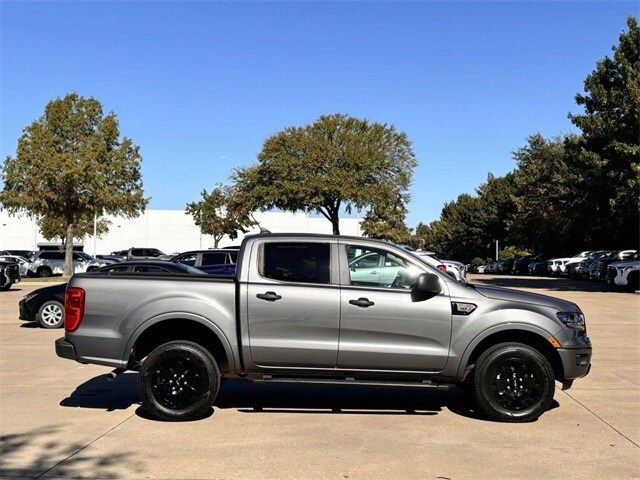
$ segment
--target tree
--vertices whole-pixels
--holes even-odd
[[[243,203],[237,200],[236,189],[218,184],[208,193],[205,188],[201,193],[202,200],[187,204],[186,212],[192,215],[196,224],[203,234],[213,235],[214,241],[214,247],[217,248],[221,239],[227,234],[231,239],[236,239],[239,231],[246,233],[246,229],[256,224],[252,217],[250,209]]]
[[[299,127],[290,127],[268,138],[258,156],[258,164],[234,172],[234,179],[243,201],[253,209],[265,210],[275,208],[290,211],[318,212],[331,222],[334,234],[339,234],[339,215],[342,210],[347,211],[378,208],[376,215],[383,214],[385,205],[399,202],[404,206],[409,198],[408,190],[416,160],[408,137],[391,126],[339,114],[320,116],[314,123]]]
[[[361,224],[361,228],[365,236],[373,238],[387,240],[399,244],[410,244],[412,237],[411,230],[406,226],[405,219],[407,213],[407,209],[402,199],[398,199],[395,204],[373,206],[365,216]]]
[[[4,188],[0,195],[0,201],[10,212],[25,211],[31,214],[60,221],[66,233],[65,276],[73,273],[72,255],[76,226],[83,219],[109,214],[133,217],[143,211],[148,202],[143,195],[140,167],[141,159],[139,148],[126,136],[121,141],[117,118],[113,112],[104,116],[101,104],[94,98],[85,98],[71,92],[63,98],[54,99],[46,105],[43,115],[26,127],[18,141],[16,157],[6,157],[2,171]]]
[[[66,227],[64,219],[49,216],[44,216],[38,222],[41,233],[45,239],[49,240],[60,239],[63,250],[66,246]],[[82,240],[86,235],[93,235],[94,231],[94,217],[84,217],[76,219],[74,226],[74,240]],[[97,220],[96,225],[96,234],[99,237],[108,232],[110,222],[103,218]]]
[[[586,77],[584,84],[585,93],[576,95],[576,103],[584,107],[584,113],[568,115],[574,124],[580,128],[582,136],[570,138],[566,144],[568,165],[571,171],[578,171],[583,173],[573,187],[577,198],[583,200],[575,204],[573,216],[591,227],[586,233],[593,246],[627,248],[631,245],[637,245],[638,238],[640,209],[640,30],[635,17],[630,16],[627,21],[628,30],[620,35],[620,43],[612,47],[613,56],[599,60],[594,71]]]

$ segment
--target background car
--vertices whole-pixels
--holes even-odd
[[[548,275],[548,269],[549,261],[541,260],[542,261],[537,261],[529,263],[527,267],[529,275],[537,275],[535,276],[544,275]]]
[[[180,263],[176,263],[164,260],[140,260],[142,261],[121,262],[103,267],[88,273],[92,275],[154,275],[173,274],[206,275],[206,273],[198,269]]]
[[[607,270],[607,280],[610,285],[624,287],[632,290],[636,290],[640,289],[640,262],[637,251],[631,258],[625,261],[609,264]]]
[[[457,261],[451,260],[439,260],[444,264],[446,268],[446,272],[452,273],[457,280],[466,283],[466,268],[465,264]]]
[[[607,268],[610,264],[628,260],[633,260],[635,255],[637,255],[637,250],[622,250],[606,257],[601,258],[593,262],[589,267],[588,276],[590,280],[604,281],[606,280],[607,272]]]
[[[201,250],[185,252],[175,256],[170,260],[175,263],[179,263],[197,268],[209,274],[224,275],[234,275],[236,270],[236,265],[238,254],[237,249],[209,249],[207,250]]]
[[[520,258],[514,261],[512,268],[511,273],[516,274],[528,274],[528,268],[531,263],[543,261],[545,260],[543,254],[538,254],[536,255],[528,255]]]
[[[23,277],[27,276],[28,271],[29,261],[23,257],[14,255],[0,255],[0,261],[18,263],[20,276]]]
[[[9,249],[11,250],[6,250],[7,254],[22,257],[28,260],[36,252],[29,250],[19,250]]]
[[[64,300],[66,283],[50,286],[35,290],[25,296],[19,303],[19,319],[27,321],[36,321],[44,328],[61,328],[64,324]]]
[[[42,277],[46,277],[63,274],[65,254],[66,253],[58,250],[45,250],[36,252],[31,259],[28,269],[28,274],[32,276]],[[97,259],[83,252],[74,251],[73,255],[74,273],[80,273],[94,270],[106,265],[106,262]]]
[[[15,262],[8,262],[0,261],[0,290],[5,291],[10,289],[13,284],[20,282],[19,265]]]

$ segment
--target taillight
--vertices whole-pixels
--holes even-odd
[[[446,266],[443,264],[439,264],[438,266],[437,264],[437,269],[442,272],[446,272]]]
[[[76,287],[67,287],[65,294],[65,317],[64,321],[65,331],[69,332],[73,332],[77,330],[83,318],[85,305],[85,292],[82,288]]]

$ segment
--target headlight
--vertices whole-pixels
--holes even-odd
[[[586,330],[586,327],[584,315],[580,312],[557,312],[557,316],[560,321],[569,328],[573,328],[579,330]]]

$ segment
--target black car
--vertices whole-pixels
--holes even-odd
[[[12,262],[0,261],[0,290],[6,291],[10,289],[13,284],[20,282],[19,265],[18,263]]]
[[[19,303],[20,320],[37,321],[43,328],[61,328],[64,324],[64,298],[67,283],[37,289],[25,296]],[[106,266],[87,273],[89,275],[134,275],[138,276],[147,275],[172,275],[177,274],[206,275],[203,271],[187,266],[166,261],[132,261]]]
[[[206,273],[196,268],[180,263],[175,263],[170,261],[156,260],[148,260],[146,261],[126,261],[100,268],[88,273],[90,275],[157,275],[178,274],[201,275],[206,275]]]
[[[38,289],[26,295],[19,303],[19,319],[29,321],[36,321],[44,328],[61,328],[64,323],[64,296],[67,283],[63,283]]]
[[[7,250],[7,252],[11,255],[23,257],[23,258],[28,259],[36,252],[29,250]]]
[[[545,260],[542,254],[532,255],[525,256],[514,261],[512,268],[512,274],[527,274],[529,270],[528,268],[531,263],[540,262]]]
[[[535,262],[529,263],[528,268],[528,275],[548,275],[548,261],[537,261]]]
[[[218,249],[200,250],[185,252],[177,255],[171,258],[171,262],[178,263],[194,267],[204,271],[209,274],[224,275],[232,276],[235,275],[238,251],[230,247],[225,249]]]

